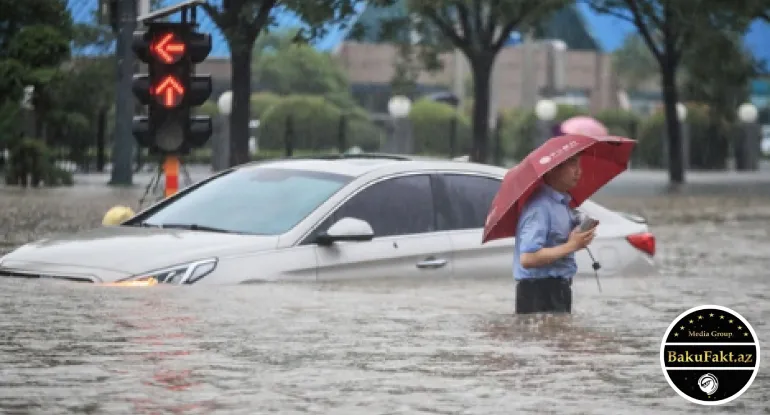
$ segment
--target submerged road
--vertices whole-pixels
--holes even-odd
[[[506,414],[677,414],[705,409],[683,400],[668,386],[659,364],[660,341],[668,325],[680,312],[703,303],[731,307],[749,319],[763,344],[770,336],[770,255],[770,179],[760,174],[688,174],[688,185],[673,195],[666,190],[666,172],[631,171],[618,178],[593,199],[610,208],[646,215],[657,238],[661,275],[638,278],[603,278],[601,294],[592,279],[576,280],[573,316],[524,318],[513,315],[513,286],[510,279],[354,282],[307,285],[280,284],[197,289],[106,289],[83,284],[53,284],[34,281],[0,280],[0,413],[18,414],[143,413],[226,414]],[[133,189],[103,187],[107,175],[78,176],[75,188],[27,190],[0,187],[0,227],[4,232],[0,253],[46,235],[98,226],[105,211],[116,203],[135,206],[150,175],[139,175]],[[760,371],[751,388],[737,400],[707,412],[744,414],[765,413],[770,400],[768,352],[762,349]],[[197,181],[209,174],[204,170],[191,172]]]

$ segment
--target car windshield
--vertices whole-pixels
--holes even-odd
[[[202,230],[216,229],[221,232],[267,235],[276,235],[284,233],[292,228],[332,195],[353,179],[349,176],[315,171],[259,167],[255,169],[239,169],[204,184],[148,216],[140,223],[145,226],[164,226]]]

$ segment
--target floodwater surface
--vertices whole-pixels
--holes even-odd
[[[321,284],[272,284],[232,287],[159,287],[136,289],[53,282],[2,280],[0,292],[0,413],[187,414],[521,414],[534,413],[587,414],[768,413],[770,390],[767,351],[762,349],[761,369],[750,389],[736,400],[720,407],[701,407],[685,401],[670,388],[663,375],[659,357],[661,339],[670,322],[686,309],[707,303],[731,307],[751,322],[763,346],[770,335],[766,321],[770,318],[770,214],[767,201],[730,201],[728,207],[722,199],[662,198],[645,202],[626,198],[606,201],[606,205],[647,214],[657,237],[661,274],[638,278],[604,278],[601,293],[592,278],[574,282],[574,315],[523,317],[513,315],[513,282],[509,279],[352,282]],[[0,193],[1,226],[9,230],[5,249],[55,230],[93,226],[117,199],[89,197],[81,201],[61,202],[61,192],[26,192],[22,206],[21,192]],[[86,203],[95,217],[85,217]]]

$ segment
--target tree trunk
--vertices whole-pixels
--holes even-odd
[[[473,87],[474,91],[474,102],[472,120],[472,129],[473,137],[472,148],[470,156],[470,161],[481,163],[486,163],[488,158],[489,124],[489,116],[491,92],[491,75],[494,59],[470,59],[472,72],[474,83]]]
[[[34,131],[35,137],[33,138],[40,140],[48,145],[52,144],[47,141],[47,137],[45,135],[44,120],[44,116],[41,111],[37,110],[36,109],[34,117],[34,125],[35,123]]]
[[[107,108],[103,107],[100,107],[97,118],[97,133],[96,142],[97,146],[96,163],[97,172],[103,172],[105,164],[105,146],[106,142],[105,138],[106,132]]]
[[[664,62],[661,69],[661,85],[663,94],[668,142],[668,162],[670,183],[675,184],[680,184],[684,182],[684,168],[683,149],[680,124],[677,114],[677,104],[679,100],[675,76],[676,76],[676,66],[668,62]]]
[[[230,149],[229,166],[233,166],[245,163],[250,161],[249,144],[250,101],[251,89],[251,70],[252,48],[253,42],[236,46],[231,41],[231,63],[232,67],[231,76],[232,104],[232,111],[230,115]]]

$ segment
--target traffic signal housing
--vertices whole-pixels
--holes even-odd
[[[139,145],[161,153],[187,153],[190,149],[203,146],[211,135],[212,131],[211,117],[205,116],[193,116],[193,108],[202,105],[211,95],[212,84],[210,75],[195,75],[195,65],[203,61],[211,51],[211,39],[209,35],[195,32],[192,25],[183,23],[164,23],[150,23],[146,31],[135,32],[132,48],[138,59],[147,64],[148,72],[134,75],[132,88],[134,94],[141,104],[147,106],[147,115],[135,116],[133,122],[133,133]]]
[[[212,46],[212,41],[209,34],[190,31],[188,35],[187,43],[189,52],[189,58],[193,69],[190,76],[189,91],[189,105],[192,107],[198,107],[204,104],[210,98],[212,91],[212,79],[210,74],[203,74],[199,75],[195,74],[195,66],[205,60],[211,52]],[[187,141],[194,147],[201,147],[206,143],[212,134],[213,128],[211,117],[207,115],[191,115],[187,130]]]

